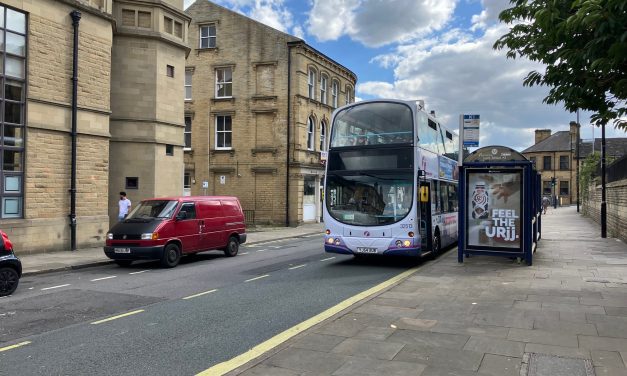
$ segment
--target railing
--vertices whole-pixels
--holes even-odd
[[[255,222],[255,211],[253,210],[243,210],[245,218],[245,223],[248,224],[254,224]]]
[[[618,181],[623,179],[627,179],[627,154],[606,167],[606,175],[608,183],[611,182]]]

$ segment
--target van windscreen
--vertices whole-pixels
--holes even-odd
[[[157,218],[166,219],[171,218],[178,204],[178,201],[168,200],[148,200],[140,202],[138,206],[134,209],[131,212],[126,218],[126,220],[137,220]]]

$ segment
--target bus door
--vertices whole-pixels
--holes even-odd
[[[419,187],[418,198],[420,213],[420,220],[421,250],[431,250],[432,232],[432,228],[431,224],[432,220],[431,205],[431,182],[425,180],[421,177],[419,180]]]

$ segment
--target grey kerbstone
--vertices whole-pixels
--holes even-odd
[[[357,357],[362,357],[374,359],[378,359],[391,360],[403,348],[403,344],[399,343],[383,342],[371,341],[349,338],[344,341],[335,347],[331,352],[345,355],[349,355]]]
[[[595,367],[623,368],[624,370],[625,365],[621,356],[619,352],[605,351],[591,351],[593,363]]]
[[[476,371],[478,369],[484,354],[476,352],[461,350],[437,348],[433,347],[418,345],[406,345],[396,356],[394,360],[404,361],[443,367],[447,368]]]
[[[517,357],[522,357],[524,352],[525,344],[522,342],[518,342],[494,338],[472,336],[464,346],[463,349],[470,351]]]
[[[522,358],[504,356],[491,354],[485,354],[485,355],[478,371],[487,375],[500,376],[519,376]]]
[[[426,366],[421,364],[396,361],[384,361],[364,359],[350,359],[339,369],[332,374],[335,376],[362,376],[378,376],[382,375],[389,376],[421,376]]]

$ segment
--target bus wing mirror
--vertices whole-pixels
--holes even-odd
[[[429,188],[425,186],[421,187],[420,188],[420,202],[423,203],[427,203],[429,200]]]

